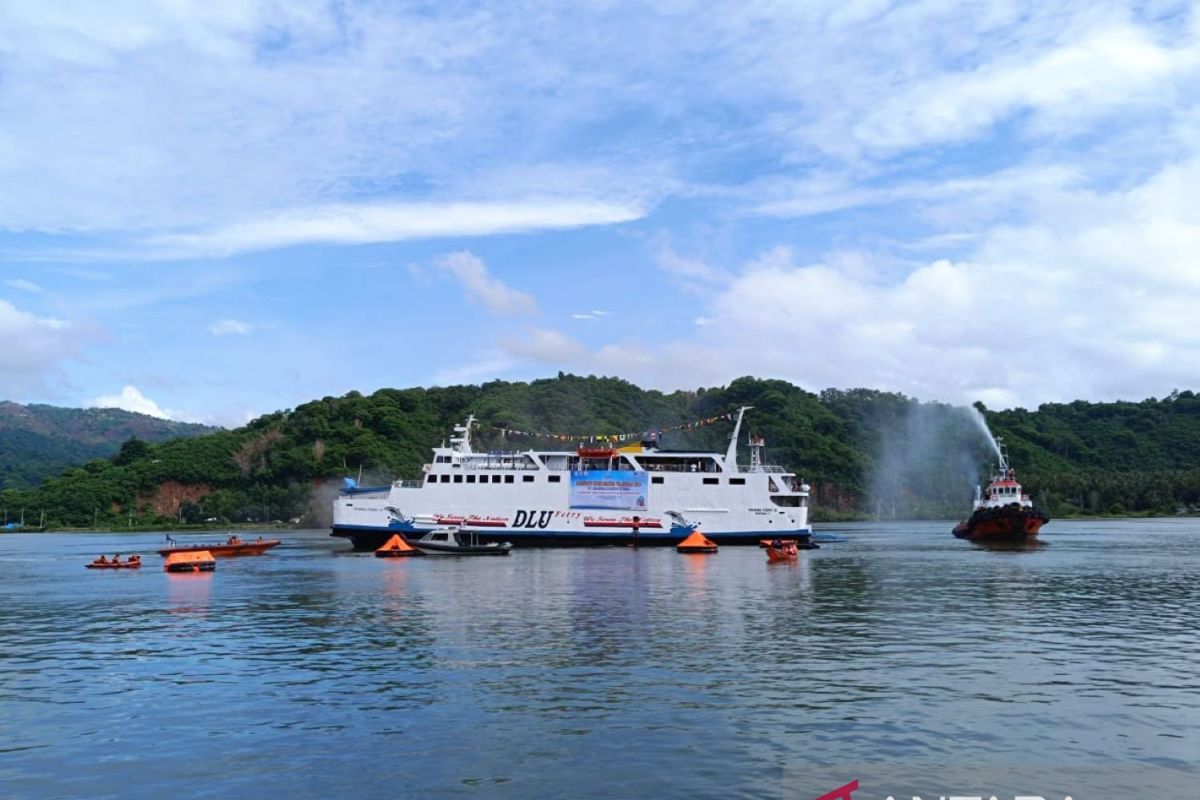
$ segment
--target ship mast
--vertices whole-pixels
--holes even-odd
[[[763,452],[765,445],[765,440],[763,436],[752,432],[749,435],[750,459],[750,470],[753,472],[761,471],[764,463],[763,458]]]
[[[451,437],[450,441],[452,449],[456,452],[468,454],[472,452],[470,441],[470,428],[474,423],[476,418],[471,414],[464,425],[458,426],[454,426],[453,431],[455,435]]]
[[[743,418],[745,412],[754,407],[748,406],[744,406],[738,409],[738,414],[725,458],[723,472],[726,473],[735,473],[738,471],[737,462],[737,442]]]

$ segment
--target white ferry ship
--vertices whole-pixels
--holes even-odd
[[[763,464],[764,439],[749,436],[750,464],[737,464],[737,443],[746,407],[739,410],[727,453],[664,451],[648,441],[633,447],[581,447],[575,451],[474,451],[470,443],[474,416],[455,428],[449,447],[434,447],[432,462],[424,466],[423,480],[400,480],[383,487],[357,487],[350,478],[334,502],[332,536],[349,538],[356,549],[376,549],[397,531],[412,540],[437,527],[454,526],[477,533],[481,541],[509,541],[518,546],[576,546],[632,544],[674,545],[696,526],[718,544],[756,544],[764,537],[806,538],[812,534],[808,519],[809,486],[781,467]]]

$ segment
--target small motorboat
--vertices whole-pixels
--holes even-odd
[[[766,546],[767,559],[769,563],[777,563],[797,560],[799,551],[796,542],[791,540],[775,540]]]
[[[476,532],[466,533],[455,527],[433,529],[413,544],[418,550],[428,555],[508,555],[512,547],[511,542],[496,542],[480,543]]]
[[[775,542],[781,541],[794,545],[797,550],[806,550],[819,549],[820,545],[813,541],[812,537],[808,535],[794,537],[781,537],[778,539],[763,539],[759,541],[759,547],[763,549],[769,549],[775,546]]]
[[[84,566],[89,569],[137,569],[141,567],[141,558],[137,555],[132,555],[126,561],[121,561],[119,557],[115,557],[111,560],[107,559],[103,556],[99,557],[92,562]]]
[[[718,546],[699,531],[694,529],[692,533],[679,543],[676,547],[677,552],[688,554],[709,554],[718,552]]]
[[[246,541],[231,533],[225,543],[217,544],[187,544],[183,545],[173,544],[169,547],[156,551],[164,557],[174,553],[207,552],[214,556],[220,556],[259,555],[281,543],[279,539],[266,540],[259,536],[257,540]]]
[[[397,558],[418,555],[424,555],[421,551],[413,547],[399,534],[394,534],[384,545],[374,551],[375,556],[381,558]]]
[[[213,555],[207,551],[188,551],[184,552],[172,552],[167,555],[164,562],[164,571],[170,573],[186,573],[209,572],[214,571],[216,563]]]

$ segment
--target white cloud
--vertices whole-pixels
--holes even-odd
[[[436,264],[437,268],[453,276],[460,284],[471,301],[480,303],[496,313],[513,315],[528,314],[536,312],[536,304],[531,296],[508,286],[490,274],[482,260],[470,252],[462,251],[449,254],[441,258]]]
[[[43,293],[44,289],[39,285],[31,281],[24,279],[17,278],[13,279],[6,279],[5,284],[13,288],[32,293]]]
[[[503,353],[493,352],[484,354],[469,362],[458,366],[440,369],[432,377],[431,384],[437,386],[446,386],[478,383],[495,378],[506,373],[513,367],[515,362],[512,357]]]
[[[99,396],[88,403],[88,407],[107,408],[116,408],[143,414],[162,419],[172,419],[173,415],[159,406],[156,402],[145,396],[137,387],[130,385],[125,385],[118,394]]]
[[[88,231],[109,239],[109,257],[213,257],[308,243],[349,244],[562,229],[637,220],[664,198],[723,197],[756,176],[783,176],[803,184],[816,166],[832,175],[831,193],[812,183],[809,196],[749,202],[789,216],[889,200],[888,159],[914,150],[925,159],[929,143],[971,142],[1008,120],[1035,145],[1082,128],[1114,110],[1126,112],[1113,129],[1154,123],[1195,96],[1196,37],[1186,4],[1164,0],[1152,12],[1120,2],[962,4],[824,0],[795,4],[752,2],[719,8],[697,3],[504,11],[408,10],[391,4],[254,1],[189,5],[162,0],[124,6],[23,4],[0,19],[7,119],[0,150],[0,230]],[[720,282],[722,270],[666,250],[659,265],[692,282]]]
[[[587,351],[583,345],[558,331],[542,328],[535,328],[523,336],[511,338],[502,343],[505,350],[513,356],[548,364],[568,364],[585,355]]]
[[[575,313],[571,315],[571,319],[582,320],[593,320],[602,318],[610,315],[611,312],[603,310],[591,310],[593,311]]]
[[[980,175],[942,179],[871,184],[856,180],[850,175],[824,173],[801,180],[786,180],[755,187],[756,193],[764,196],[751,211],[755,214],[776,217],[803,217],[857,208],[907,203],[919,204],[926,216],[935,216],[941,223],[951,216],[956,220],[994,219],[1000,214],[1025,207],[1032,198],[1079,184],[1086,177],[1083,169],[1060,164],[1051,166],[1020,166]]]
[[[0,299],[0,361],[0,397],[19,398],[28,392],[44,391],[51,381],[57,378],[64,363],[78,356],[84,333],[65,320],[39,316],[19,309],[7,301]]]
[[[659,268],[670,274],[689,282],[710,283],[719,283],[727,280],[728,276],[721,270],[699,260],[681,256],[663,241],[658,247],[655,260]]]
[[[459,371],[468,377],[524,362],[616,371],[656,385],[688,386],[750,372],[781,374],[814,386],[856,382],[939,396],[971,394],[998,402],[1124,391],[1176,381],[1195,360],[1183,320],[1194,295],[1195,224],[1186,200],[1197,183],[1200,13],[1183,0],[956,3],[855,0],[591,6],[409,10],[397,4],[260,0],[191,4],[151,0],[137,4],[18,4],[0,16],[5,123],[0,133],[0,259],[15,260],[50,241],[58,254],[84,243],[106,260],[217,257],[298,245],[404,242],[431,238],[562,231],[636,221],[610,230],[521,238],[526,269],[611,266],[614,284],[652,287],[627,299],[655,298],[655,311],[624,325],[581,325],[603,315],[576,305],[605,291],[572,291],[570,278],[538,286],[539,305],[580,322],[581,342],[546,327],[515,335],[482,313],[462,338],[502,342]],[[80,290],[73,311],[101,315],[194,298],[253,277],[244,265],[211,263],[167,281],[129,281],[115,265],[111,282]],[[416,282],[452,275],[472,300],[500,314],[534,313],[535,301],[468,253],[451,264],[409,268]],[[376,255],[392,264],[426,258],[427,246],[415,245]],[[996,327],[1010,332],[1021,359],[997,359]],[[455,359],[439,339],[416,376]],[[596,340],[666,330],[677,342]],[[53,365],[79,333],[61,330]],[[576,267],[561,254],[594,248]],[[646,247],[654,264],[626,255]],[[45,341],[53,330],[29,322]]]
[[[592,118],[602,106],[593,81],[567,79],[573,46],[533,31],[576,24],[572,16],[544,10],[532,30],[528,13],[433,11],[351,2],[334,7],[316,0],[186,4],[155,0],[131,6],[98,7],[79,2],[68,9],[26,3],[0,18],[0,69],[5,75],[6,123],[0,141],[0,229],[132,234],[117,242],[146,244],[145,255],[215,256],[311,242],[336,244],[558,229],[636,219],[671,180],[668,170],[630,146],[599,160],[573,149],[569,129]]]
[[[222,319],[212,324],[209,329],[212,334],[217,336],[234,335],[249,335],[256,327],[248,323],[233,319]]]
[[[787,247],[768,250],[747,264],[727,284],[711,293],[690,337],[646,347],[623,342],[589,350],[553,331],[539,330],[531,339],[506,347],[513,355],[586,372],[607,370],[650,386],[667,389],[725,382],[743,374],[783,377],[811,388],[864,386],[899,391],[923,398],[962,402],[980,399],[991,405],[1027,405],[1080,398],[1135,399],[1193,385],[1200,358],[1200,330],[1188,324],[1200,295],[1200,208],[1191,201],[1192,187],[1200,184],[1200,159],[1166,168],[1136,186],[1105,192],[1064,185],[1029,197],[1028,221],[1018,226],[999,221],[981,231],[967,258],[931,260],[899,275],[850,267],[836,260],[802,264]]]
[[[872,148],[905,149],[920,144],[963,140],[1022,110],[1055,115],[1058,130],[1130,102],[1163,102],[1163,86],[1200,65],[1194,39],[1176,49],[1158,44],[1146,30],[1127,24],[1095,31],[1029,59],[1025,52],[966,72],[949,73],[925,82],[891,98],[854,129],[855,138]]]
[[[432,238],[474,236],[561,229],[626,222],[640,218],[644,212],[635,207],[588,201],[529,201],[498,203],[401,203],[345,204],[292,210],[257,219],[198,232],[161,235],[145,240],[142,255],[148,258],[188,258],[202,256],[219,256],[305,244],[362,244]]]

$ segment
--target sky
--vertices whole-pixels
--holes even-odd
[[[533,379],[565,372],[616,376],[661,390],[723,385],[742,374],[785,379],[809,389],[867,387],[952,403],[979,401],[996,408],[1085,400],[1142,399],[1200,385],[1200,8],[1189,2],[886,0],[707,3],[434,3],[235,0],[110,2],[13,0],[0,9],[0,399],[71,406],[116,406],[172,418],[228,425],[348,390]]]

